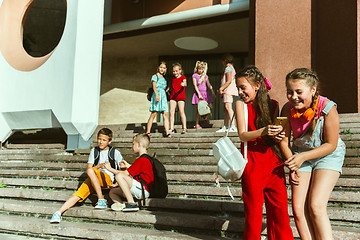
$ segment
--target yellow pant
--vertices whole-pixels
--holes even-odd
[[[74,196],[76,196],[80,198],[79,202],[81,202],[85,200],[89,195],[95,191],[92,185],[90,178],[87,178],[82,184],[79,188],[73,195]],[[109,175],[93,167],[93,168],[102,188],[105,188],[111,185],[112,185],[112,181]]]

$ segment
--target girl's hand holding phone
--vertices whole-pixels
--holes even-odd
[[[283,129],[283,127],[281,126],[273,125],[270,125],[266,126],[264,130],[262,135],[267,135],[271,137],[274,137],[278,135]]]
[[[275,142],[277,143],[281,142],[281,141],[285,136],[285,132],[283,131],[281,132],[275,136],[274,137]]]

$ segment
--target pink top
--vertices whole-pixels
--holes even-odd
[[[298,138],[304,133],[306,129],[310,126],[311,120],[309,121],[301,117],[297,119],[296,119],[291,116],[290,117],[290,121],[294,139]],[[321,113],[324,108],[325,103],[327,99],[326,97],[320,96],[319,95],[319,100],[317,109],[317,113]],[[321,117],[321,114],[317,114],[317,119]],[[289,105],[289,106],[291,110],[292,106],[290,102]]]
[[[206,81],[208,78],[208,77],[206,74],[204,80],[202,83],[199,84],[198,82],[201,77],[202,76],[196,73],[195,72],[192,76],[192,78],[195,78],[196,79],[196,83],[199,91],[205,91],[207,90]]]
[[[233,66],[234,65],[229,64],[226,68],[227,68],[231,68],[228,70],[230,70],[232,79],[231,84],[224,90],[224,94],[235,96],[238,96],[238,91],[236,86],[235,79],[236,72]],[[227,81],[226,77],[226,73],[227,73],[226,69],[225,70],[223,77],[221,81],[221,86],[223,86],[226,82]]]

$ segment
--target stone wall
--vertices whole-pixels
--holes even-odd
[[[146,98],[146,92],[150,84],[151,75],[155,73],[158,65],[158,56],[143,56],[124,58],[115,58],[103,56],[101,84],[100,109],[99,112],[99,125],[109,124],[134,123],[140,123],[147,122],[150,113],[149,110],[149,102]]]

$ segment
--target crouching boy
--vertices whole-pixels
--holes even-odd
[[[153,185],[154,179],[153,167],[149,159],[146,157],[148,148],[150,143],[150,137],[146,134],[137,134],[133,139],[133,152],[139,156],[132,165],[131,165],[125,161],[120,162],[121,171],[112,168],[108,162],[105,163],[105,167],[111,172],[115,174],[115,178],[117,182],[115,186],[114,184],[109,194],[114,203],[111,207],[114,211],[119,211],[121,210],[125,212],[138,211],[139,209],[138,205],[134,202],[134,197],[140,200],[141,199],[148,198],[150,195],[150,190]],[[140,181],[140,177],[145,182],[144,187],[144,197],[143,194],[142,187]],[[122,201],[122,197],[126,198],[127,202],[125,205]],[[120,186],[115,188],[116,185]]]
[[[94,148],[90,151],[89,160],[88,158],[86,173],[88,177],[82,184],[79,188],[62,206],[59,210],[54,213],[49,223],[60,223],[61,219],[62,219],[61,215],[67,210],[73,206],[78,202],[84,201],[91,193],[96,192],[98,199],[95,209],[103,209],[107,208],[107,202],[102,192],[102,188],[106,188],[112,185],[114,181],[114,174],[106,169],[104,165],[105,161],[109,163],[109,158],[115,158],[111,159],[113,167],[119,169],[119,162],[123,160],[123,158],[119,151],[110,147],[112,140],[112,131],[107,128],[102,128],[98,133],[97,137],[97,141],[98,147]]]

